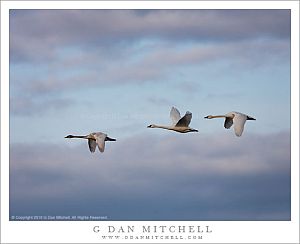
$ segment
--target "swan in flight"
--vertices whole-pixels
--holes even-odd
[[[94,153],[97,145],[98,145],[99,150],[102,154],[104,151],[105,145],[105,141],[116,141],[116,139],[111,138],[107,136],[108,135],[101,132],[95,132],[93,133],[88,134],[90,135],[83,136],[69,135],[64,138],[79,138],[88,139],[88,145],[91,152],[92,153]]]
[[[192,117],[192,113],[188,111],[186,113],[183,117],[181,117],[180,112],[174,107],[173,106],[170,112],[170,116],[173,123],[171,126],[156,125],[154,124],[149,125],[148,128],[160,128],[164,129],[171,130],[182,133],[194,132],[198,132],[198,130],[189,127]]]
[[[256,119],[252,117],[242,113],[238,112],[230,112],[224,115],[220,115],[212,116],[214,115],[209,115],[203,118],[209,119],[218,118],[225,118],[224,126],[227,130],[228,129],[233,125],[234,125],[234,129],[236,136],[240,137],[242,135],[244,128],[245,122],[248,120],[256,120]]]

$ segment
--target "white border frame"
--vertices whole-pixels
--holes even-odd
[[[183,240],[187,243],[299,243],[299,1],[293,1],[33,1],[32,1],[1,1],[1,8],[1,135],[1,243],[99,243],[103,242],[116,243],[182,243],[181,239],[157,240],[134,240],[130,239],[110,240],[102,240],[101,236],[107,234],[108,225],[117,226],[136,226],[136,231],[133,235],[140,235],[139,229],[144,225],[188,226],[192,225],[209,226],[213,233],[203,233],[203,240]],[[291,190],[292,194],[291,203],[291,221],[163,221],[105,221],[101,222],[95,221],[73,221],[69,222],[45,221],[40,222],[24,221],[9,221],[9,122],[9,9],[95,9],[93,8],[104,9],[291,9],[292,30],[291,35],[291,129],[291,150],[292,156],[291,175],[292,183]],[[101,232],[97,233],[93,232],[93,226],[100,226]],[[172,235],[177,236],[179,232]],[[163,236],[168,234],[160,234]]]

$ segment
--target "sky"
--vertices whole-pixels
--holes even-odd
[[[290,10],[10,10],[10,215],[83,215],[106,216],[110,220],[290,220],[290,171],[291,167],[290,134]],[[186,111],[191,111],[193,116],[190,126],[200,132],[184,134],[158,129],[147,129],[148,124],[170,124],[169,112],[173,105],[184,115]],[[204,120],[205,115],[225,114],[231,111],[238,111],[254,117],[256,121],[247,121],[242,137],[236,137],[232,129],[228,130],[223,128],[224,119]],[[98,131],[106,133],[118,141],[106,143],[105,153],[90,153],[86,141],[63,139],[68,134],[84,135]]]

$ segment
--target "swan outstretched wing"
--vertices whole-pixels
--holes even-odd
[[[247,119],[247,116],[243,114],[239,113],[236,113],[233,119],[234,129],[236,136],[241,136],[243,132],[245,123]]]
[[[192,113],[188,111],[187,111],[185,115],[179,120],[175,126],[178,127],[188,127],[191,121],[192,117]]]
[[[105,146],[105,139],[107,136],[106,134],[99,132],[97,133],[95,133],[94,136],[100,152],[104,152]]]
[[[90,151],[93,153],[94,153],[96,148],[96,144],[97,144],[95,140],[91,139],[88,139],[88,143]]]
[[[170,112],[170,115],[173,125],[176,125],[179,120],[180,120],[181,116],[179,110],[174,107],[173,106]]]

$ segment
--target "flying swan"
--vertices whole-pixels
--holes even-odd
[[[242,135],[244,128],[244,127],[246,120],[256,120],[256,119],[252,117],[242,113],[238,112],[230,112],[224,115],[220,115],[212,116],[214,115],[209,115],[203,118],[209,119],[218,118],[225,118],[224,126],[227,130],[228,129],[233,125],[234,125],[234,129],[236,136],[240,137]]]
[[[107,136],[108,135],[101,132],[96,132],[92,133],[88,134],[90,135],[83,136],[69,135],[64,138],[79,138],[88,139],[88,145],[91,153],[94,153],[97,145],[98,145],[99,150],[102,154],[104,151],[105,145],[105,141],[116,141],[116,139],[111,138]]]
[[[192,117],[192,113],[188,111],[186,113],[183,117],[181,117],[180,112],[174,107],[173,106],[170,112],[170,116],[173,123],[171,126],[156,125],[154,124],[149,125],[148,128],[160,128],[164,129],[171,130],[182,133],[194,132],[198,132],[198,130],[190,128],[189,125],[191,121]]]

